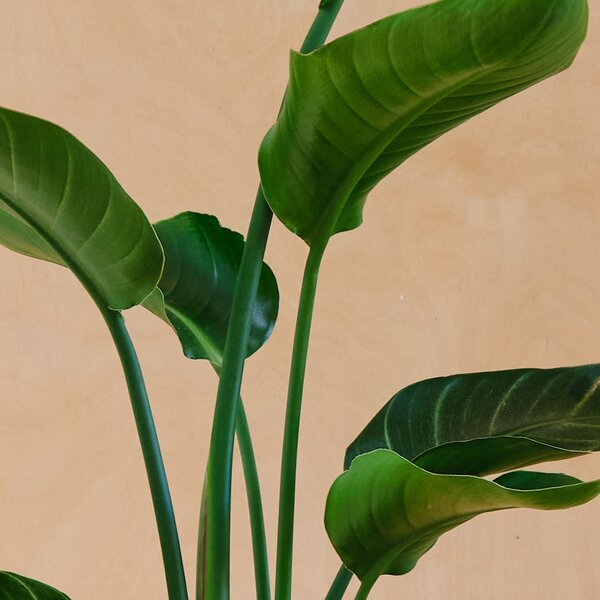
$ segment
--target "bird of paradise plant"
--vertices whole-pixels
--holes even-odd
[[[199,519],[196,599],[225,600],[229,599],[230,523],[233,441],[237,435],[242,458],[252,526],[256,598],[270,600],[271,590],[259,480],[240,391],[245,359],[265,344],[276,322],[279,299],[275,276],[263,259],[273,215],[309,246],[297,317],[284,430],[274,600],[290,600],[297,452],[305,369],[319,268],[333,235],[361,225],[363,204],[381,179],[439,136],[511,96],[569,67],[585,38],[588,12],[587,0],[443,0],[391,16],[324,44],[343,0],[323,0],[301,50],[290,54],[290,79],[277,120],[266,135],[259,151],[260,181],[246,240],[208,215],[190,211],[152,225],[102,162],[87,148],[62,128],[38,118],[0,108],[0,243],[14,251],[69,268],[85,288],[103,316],[121,360],[145,462],[164,562],[168,599],[189,599],[172,502],[142,372],[122,312],[139,304],[172,327],[187,358],[209,360],[220,377]],[[600,448],[600,365],[549,369],[530,369],[448,376],[419,382],[398,391],[348,447],[341,475],[333,483],[326,502],[325,526],[342,565],[325,598],[342,599],[353,575],[361,581],[356,600],[366,599],[381,574],[401,575],[411,571],[442,534],[482,513],[516,507],[556,509],[583,504],[600,494],[600,480],[586,483],[568,475],[523,470],[533,464],[586,454]],[[68,596],[40,582],[6,571],[0,573],[0,598],[52,600]]]

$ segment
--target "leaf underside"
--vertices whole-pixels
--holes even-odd
[[[382,574],[402,575],[413,569],[420,557],[428,551],[442,534],[480,514],[511,508],[561,509],[579,505],[589,501],[600,494],[600,481],[585,483],[567,475],[529,472],[509,473],[494,482],[472,476],[431,474],[390,450],[377,450],[357,457],[351,467],[335,481],[328,496],[325,519],[328,535],[345,565],[362,580],[372,584]]]
[[[112,309],[125,309],[142,302],[151,292],[159,280],[163,261],[162,250],[153,229],[141,210],[122,188],[108,169],[92,152],[65,130],[42,119],[0,108],[0,243],[17,252],[69,267],[96,299]]]
[[[463,122],[524,89],[568,67],[585,37],[587,26],[587,2],[583,0],[446,0],[391,16],[342,37],[309,54],[291,53],[289,86],[278,120],[265,137],[259,155],[262,186],[269,204],[281,221],[310,245],[340,231],[360,226],[365,199],[376,184],[414,153]]]

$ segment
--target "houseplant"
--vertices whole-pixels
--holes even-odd
[[[263,178],[265,178],[266,176],[267,180],[270,176],[272,179],[272,175],[269,175],[268,170],[269,172],[268,166],[268,164],[266,168],[263,164]],[[212,593],[209,589],[209,595],[213,594],[218,593],[217,588],[213,587]],[[216,569],[209,569],[209,573],[213,573]],[[29,139],[35,139],[35,136],[30,136],[26,138]],[[223,586],[216,586],[222,591],[223,591]],[[533,17],[539,17],[539,15],[535,14],[532,13]],[[553,65],[552,68],[553,70],[556,66],[557,69],[556,65]],[[521,23],[521,19],[519,19],[519,23]],[[220,454],[218,454],[218,456],[223,456]],[[524,15],[518,15],[521,17]],[[265,171],[267,171],[267,172],[265,176]],[[263,153],[263,157],[265,154],[266,153]],[[547,40],[543,40],[546,42],[547,42]],[[339,48],[339,43],[337,47]],[[268,148],[267,150],[267,155],[268,153]],[[451,22],[454,24],[454,21]],[[330,52],[334,52],[332,51],[327,51]],[[285,588],[285,584],[281,584],[284,585]],[[324,8],[327,9],[327,7]],[[530,9],[533,10],[533,9],[534,8]],[[222,560],[221,563],[222,565]]]

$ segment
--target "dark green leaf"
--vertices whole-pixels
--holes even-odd
[[[186,212],[156,224],[155,228],[164,249],[165,257],[165,267],[158,288],[143,304],[173,327],[179,338],[186,356],[195,359],[208,359],[217,366],[221,364],[236,280],[244,247],[244,241],[241,235],[221,226],[215,216]],[[279,298],[276,280],[270,268],[264,263],[257,296],[252,313],[250,334],[247,355],[251,354],[263,345],[272,331],[277,315]]]
[[[583,0],[446,0],[389,17],[338,39],[311,54],[291,53],[290,81],[282,110],[275,126],[268,133],[260,149],[259,161],[263,188],[270,206],[286,226],[309,243],[324,242],[334,233],[355,228],[362,222],[362,209],[368,192],[384,177],[414,153],[444,133],[508,97],[566,68],[573,61],[587,29],[587,2]]]
[[[521,490],[533,490],[547,488],[552,488],[578,484],[581,483],[580,479],[561,473],[531,472],[527,471],[517,471],[504,474],[493,480],[498,484],[504,487]]]
[[[527,369],[457,375],[432,379],[413,384],[397,393],[374,418],[348,449],[345,463],[347,468],[355,456],[378,448],[389,448],[426,469],[437,473],[474,474],[480,475],[514,469],[544,461],[569,458],[579,453],[597,450],[600,446],[600,364],[579,367],[548,369]]]
[[[162,251],[155,233],[141,210],[125,192],[104,164],[87,148],[62,128],[41,119],[0,108],[0,243],[20,253],[68,266],[97,300],[113,309],[126,309],[143,301],[156,286],[161,273],[163,260]]]
[[[529,473],[511,473],[494,482],[472,476],[431,474],[391,451],[379,450],[357,457],[351,467],[335,481],[328,496],[325,520],[329,537],[345,565],[371,586],[381,574],[403,575],[412,569],[423,554],[428,551],[442,534],[480,514],[510,508],[560,509],[582,504],[600,495],[600,481],[585,483],[563,474]]]
[[[52,587],[46,585],[34,580],[13,573],[0,571],[0,600],[69,600],[68,596]]]

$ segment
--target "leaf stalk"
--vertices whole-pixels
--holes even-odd
[[[320,266],[327,242],[311,247],[305,267],[297,318],[290,374],[284,433],[281,469],[278,532],[277,558],[275,600],[289,600],[291,596],[292,565],[297,461],[298,442],[304,382],[313,311]]]
[[[197,564],[197,600],[228,600],[230,596],[230,528],[232,461],[234,430],[245,357],[245,353],[250,327],[250,310],[255,299],[265,250],[273,214],[267,203],[261,185],[259,187],[250,223],[235,290],[223,361],[222,373],[219,384],[212,429],[206,480],[206,501],[209,507],[206,524],[206,555]],[[343,0],[328,0],[323,2],[301,48],[301,52],[310,52],[323,44],[343,3]],[[199,549],[203,542],[199,536]]]
[[[243,403],[240,397],[236,421],[236,434],[243,468],[250,518],[254,564],[257,600],[271,600],[269,569],[265,527],[260,485],[250,431]]]
[[[342,600],[343,597],[353,576],[352,572],[342,565],[339,570],[324,600]]]
[[[124,322],[122,314],[97,303],[112,336],[122,365],[128,389],[148,478],[154,509],[162,553],[169,600],[188,600],[188,595],[179,540],[172,502],[154,421],[138,357]]]
[[[226,600],[230,597],[230,526],[232,461],[235,424],[247,345],[250,329],[250,312],[257,292],[267,240],[273,215],[266,202],[261,188],[259,188],[250,223],[235,290],[225,347],[215,409],[206,478],[206,500],[209,507],[206,524],[206,554],[197,564],[197,599]],[[199,555],[203,541],[199,536]]]

